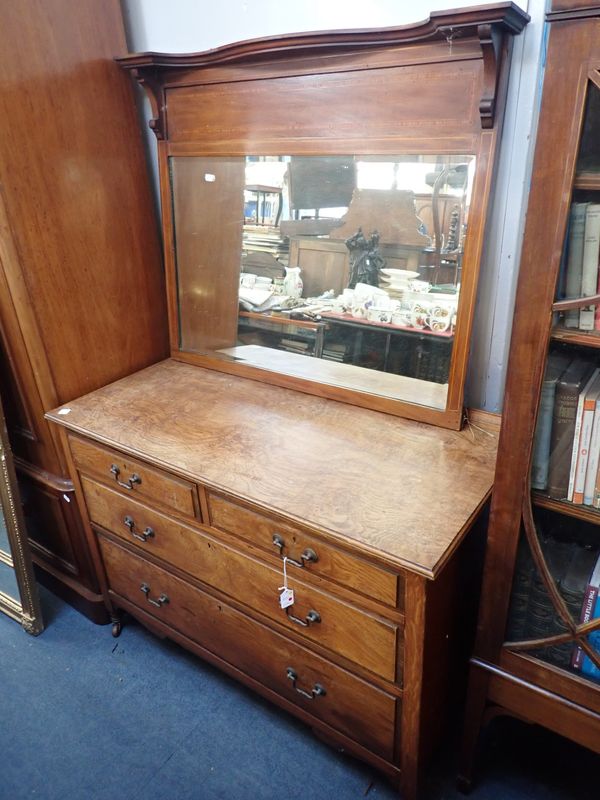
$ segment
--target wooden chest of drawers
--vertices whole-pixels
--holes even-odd
[[[473,597],[464,574],[476,575],[465,539],[490,491],[495,450],[494,431],[450,432],[167,360],[52,412],[71,454],[73,476],[108,607],[118,628],[120,610],[128,611],[148,627],[182,644],[304,720],[324,737],[381,769],[402,786],[406,799],[415,797],[419,767],[439,731],[466,622],[463,611]],[[293,606],[280,608],[284,558],[288,584],[294,591]]]

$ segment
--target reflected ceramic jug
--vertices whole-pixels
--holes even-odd
[[[300,274],[301,271],[300,267],[286,267],[286,275],[284,281],[284,290],[285,294],[293,298],[299,298],[302,296],[303,284]]]

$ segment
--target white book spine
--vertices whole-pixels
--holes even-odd
[[[584,487],[584,498],[583,503],[586,505],[592,505],[594,496],[594,492],[600,457],[600,400],[597,400],[594,414],[594,418],[590,442],[588,462]]]
[[[584,409],[583,412],[579,447],[574,482],[573,495],[571,499],[574,503],[581,504],[583,500],[586,474],[588,463],[589,450],[594,416],[594,409]]]
[[[579,397],[576,418],[574,433],[570,471],[567,497],[568,501],[572,501],[574,488],[575,474],[579,450],[579,446],[583,413],[583,401],[584,392],[582,391]]]
[[[582,277],[581,296],[590,296],[596,293],[598,282],[598,265],[600,249],[600,204],[590,204],[586,208],[582,260]],[[579,322],[579,328],[585,330],[594,330],[595,306],[580,309]]]
[[[571,503],[573,500],[576,471],[579,459],[584,406],[586,397],[597,377],[600,372],[600,368],[596,368],[593,372],[591,376],[579,394],[573,442],[572,447],[572,455],[570,469],[567,498]]]

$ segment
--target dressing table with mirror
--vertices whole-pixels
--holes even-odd
[[[436,14],[424,23],[393,29],[309,33],[243,42],[192,55],[138,54],[117,59],[149,93],[158,148],[172,357],[49,413],[64,440],[100,581],[118,636],[122,610],[187,648],[306,722],[322,737],[387,774],[413,800],[423,760],[434,745],[461,670],[477,579],[474,530],[491,491],[496,449],[497,420],[480,412],[463,428],[463,391],[484,229],[502,118],[512,37],[521,31],[528,17],[511,3]]]

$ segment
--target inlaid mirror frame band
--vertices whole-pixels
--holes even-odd
[[[118,59],[146,89],[153,109],[152,129],[157,134],[172,357],[183,361],[455,429],[461,426],[463,418],[463,394],[487,209],[506,92],[508,60],[513,35],[523,28],[528,16],[509,2],[493,6],[439,13],[423,23],[402,28],[293,35],[240,43],[197,54],[139,54]],[[238,363],[180,349],[172,196],[170,190],[169,159],[184,156],[251,156],[258,153],[265,156],[296,155],[474,155],[476,162],[468,230],[464,244],[459,316],[456,323],[445,408],[439,409]]]
[[[254,156],[246,157],[172,157],[170,161],[181,350],[240,361],[290,375],[440,409],[445,409],[462,267],[462,255],[475,163],[473,156]]]

